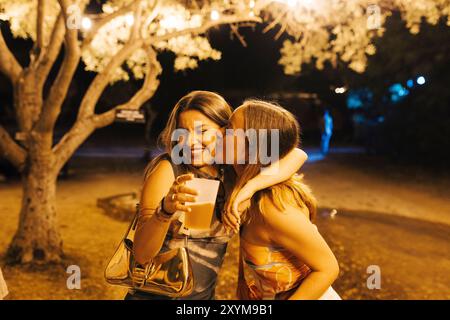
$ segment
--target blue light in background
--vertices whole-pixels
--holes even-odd
[[[422,85],[426,83],[426,81],[425,77],[421,76],[420,75],[417,79],[417,84]]]
[[[410,93],[409,92],[409,91],[399,83],[395,83],[397,84],[394,84],[389,87],[389,91],[391,94],[391,101],[395,103],[401,100]]]
[[[412,88],[414,85],[414,80],[413,79],[409,79],[407,82],[407,86],[408,88]]]
[[[371,104],[373,96],[372,92],[368,89],[359,89],[355,90],[349,90],[347,97],[347,107],[350,109],[358,109]]]
[[[352,117],[353,121],[358,124],[362,124],[366,122],[366,117],[364,115],[360,114],[354,114]]]
[[[357,109],[362,107],[363,105],[363,104],[360,98],[355,94],[349,94],[347,98],[347,107],[350,109]]]

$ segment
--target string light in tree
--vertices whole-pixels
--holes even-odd
[[[86,30],[90,30],[92,27],[92,21],[91,19],[87,17],[83,17],[81,23],[82,29]]]
[[[215,21],[219,20],[220,16],[219,12],[216,10],[212,10],[210,16],[211,20]]]
[[[134,23],[134,16],[132,14],[128,14],[125,19],[126,19],[126,21],[127,25],[132,26]]]
[[[335,89],[335,93],[338,94],[342,94],[346,92],[347,90],[347,88],[345,87],[338,87],[336,88]]]

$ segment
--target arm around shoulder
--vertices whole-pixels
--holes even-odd
[[[140,209],[137,228],[134,239],[134,253],[136,260],[140,263],[145,264],[159,252],[161,248],[169,227],[169,223],[161,223],[154,214],[161,201],[169,191],[175,179],[172,167],[168,160],[161,160],[156,166],[150,175],[145,180],[141,195],[140,204]]]

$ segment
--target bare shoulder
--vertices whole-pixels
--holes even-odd
[[[286,203],[281,204],[275,203],[270,197],[266,196],[261,199],[260,205],[261,209],[261,215],[268,225],[276,229],[283,229],[293,224],[304,223],[310,223],[309,218],[309,214],[303,209],[293,205]]]
[[[307,153],[303,150],[299,148],[294,148],[294,152],[301,158],[302,158],[306,161],[308,158],[308,157]]]
[[[145,180],[143,186],[141,196],[141,203],[142,207],[154,207],[155,203],[159,203],[164,196],[168,193],[175,179],[175,178],[171,163],[166,159],[160,161],[156,164],[154,168]]]
[[[161,179],[169,180],[171,185],[175,179],[174,173],[172,167],[172,165],[169,160],[164,159],[160,161],[159,161],[146,180],[145,183],[146,184],[154,182],[155,180],[159,180],[161,182],[165,181]]]

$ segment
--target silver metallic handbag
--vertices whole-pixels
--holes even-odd
[[[173,249],[160,253],[156,256],[146,265],[141,265],[136,262],[133,255],[133,240],[137,225],[139,212],[139,205],[138,203],[136,213],[125,235],[108,264],[105,270],[105,277],[107,282],[113,285],[118,285],[149,293],[171,297],[183,297],[192,293],[194,285],[193,280],[193,273],[189,258],[187,249],[184,247]],[[185,239],[187,244],[187,236]]]

